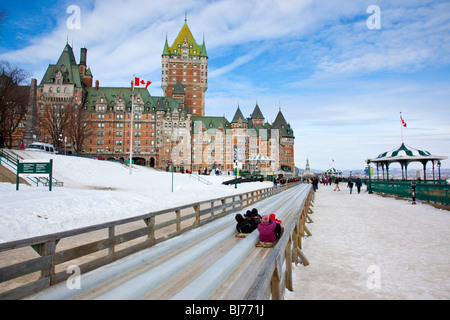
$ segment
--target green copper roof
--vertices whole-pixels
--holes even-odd
[[[201,125],[204,125],[207,130],[213,132],[219,128],[221,127],[225,130],[230,128],[230,126],[228,120],[224,117],[204,116],[206,117],[193,117],[192,120],[193,124],[192,129],[192,133],[198,133],[198,131],[201,127]]]
[[[77,87],[83,87],[81,80],[81,76],[79,70],[79,68],[76,62],[72,47],[67,43],[56,65],[50,64],[42,80],[40,85],[43,85],[45,83],[54,83],[55,73],[59,70],[63,75],[65,84],[69,83],[73,83]]]
[[[167,40],[167,36],[162,56],[163,55],[181,55],[182,53],[183,44],[186,40],[190,56],[194,56],[207,57],[206,48],[204,41],[202,45],[198,45],[189,28],[186,21],[182,28],[180,32],[176,38],[172,46],[169,47]]]
[[[376,159],[380,159],[390,157],[403,157],[407,156],[411,157],[418,156],[422,156],[426,157],[427,156],[431,156],[431,153],[427,151],[421,150],[416,149],[408,146],[408,148],[403,142],[402,145],[399,147],[391,151],[380,154]]]
[[[93,87],[91,88],[86,88],[87,96],[86,95],[85,107],[89,110],[93,110],[98,102],[99,97],[104,97],[107,108],[106,112],[111,112],[118,101],[118,99],[123,99],[123,103],[128,107],[131,107],[132,91],[130,87],[101,87],[97,89]],[[147,89],[141,88],[135,88],[135,100],[140,95],[144,104],[144,112],[152,112],[161,110],[173,112],[176,109],[181,109],[185,114],[189,113],[185,109],[181,107],[182,100],[169,97],[155,97],[151,96]]]
[[[166,36],[165,44],[164,46],[163,55],[170,55],[170,51],[167,38],[167,34]]]
[[[273,124],[272,123],[272,128],[275,128],[279,130],[282,137],[287,137],[294,138],[294,133],[290,126],[291,125],[287,123],[281,111],[282,110],[280,110]]]
[[[251,116],[251,119],[265,119],[257,103],[255,107],[255,108]]]
[[[241,111],[239,105],[237,109],[237,110],[234,116],[232,121],[230,122],[233,123],[237,123],[241,118],[242,122],[247,123],[247,121],[245,117],[243,115]]]

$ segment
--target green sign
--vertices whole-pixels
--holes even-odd
[[[29,162],[25,160],[19,161],[17,167],[16,190],[19,190],[19,178],[21,175],[34,177],[48,176],[49,186],[49,191],[52,191],[52,175],[53,161],[51,158],[48,162]]]
[[[21,175],[21,174],[28,175],[40,175],[42,174],[47,175],[51,173],[51,163],[20,163],[19,161],[18,168],[18,174]]]

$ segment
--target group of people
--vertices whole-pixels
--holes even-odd
[[[357,190],[358,194],[360,193],[362,184],[361,180],[358,177],[354,183],[351,177],[350,179],[349,177],[348,181],[347,186],[349,189],[350,190],[350,194],[352,194],[352,190],[354,185],[356,185]],[[336,190],[340,191],[339,184],[339,179],[335,179],[335,186],[334,191],[336,191]]]
[[[259,240],[262,242],[275,242],[281,235],[283,229],[281,221],[276,219],[275,214],[266,215],[260,216],[257,209],[253,208],[252,210],[248,210],[244,215],[240,214],[236,214],[236,219],[237,223],[236,228],[239,233],[244,233],[248,234],[253,232],[254,230],[258,229],[259,235]]]

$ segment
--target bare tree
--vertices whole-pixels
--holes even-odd
[[[51,138],[53,145],[57,146],[61,151],[64,146],[61,137],[69,136],[71,125],[73,118],[73,112],[75,109],[76,104],[74,103],[74,99],[72,98],[63,103],[54,104],[50,103],[45,104],[44,108],[43,117],[43,127],[48,133]]]
[[[19,125],[25,118],[27,111],[27,106],[29,102],[29,87],[24,87],[19,85],[30,75],[25,71],[15,66],[11,66],[7,61],[0,61],[0,135],[4,138],[7,145],[10,149],[12,146],[12,135],[17,129]]]
[[[83,97],[83,101],[81,104],[75,105],[73,112],[73,116],[69,131],[69,136],[72,142],[73,151],[78,154],[82,153],[83,147],[86,140],[91,137],[93,132],[92,127],[93,123],[87,120],[87,112],[86,108],[84,104],[85,97]]]

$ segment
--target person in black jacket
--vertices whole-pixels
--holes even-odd
[[[358,178],[357,178],[355,183],[358,193],[359,194],[361,190],[362,183],[360,179]]]
[[[260,223],[262,218],[259,214],[257,209],[255,208],[254,208],[250,211],[249,209],[246,213],[245,216],[254,220],[256,224],[256,226]]]
[[[252,233],[257,227],[257,225],[254,219],[252,218],[245,217],[240,214],[237,214],[235,218],[237,222],[236,228],[239,233]]]

